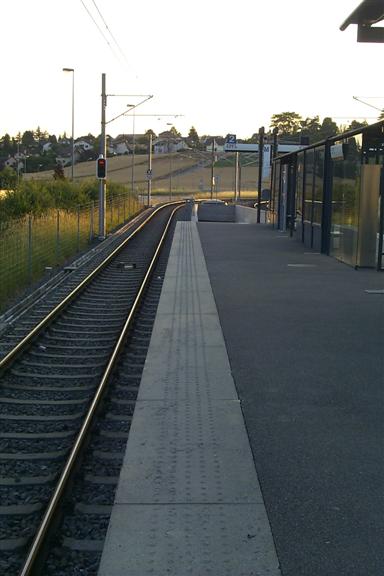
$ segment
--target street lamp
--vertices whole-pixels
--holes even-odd
[[[65,72],[71,72],[72,74],[72,159],[71,174],[71,178],[73,182],[74,178],[74,69],[72,68],[63,68],[64,73]]]
[[[172,201],[172,157],[170,147],[171,142],[171,138],[169,134],[168,139],[168,143],[169,163],[169,191],[170,201]],[[173,126],[173,124],[172,123],[168,123],[165,125],[169,126]]]

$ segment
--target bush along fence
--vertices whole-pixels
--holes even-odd
[[[52,270],[88,247],[97,236],[98,232],[98,204],[94,200],[81,207],[72,207],[67,209],[49,208],[41,213],[29,213],[18,218],[12,217],[0,222],[0,314],[10,304],[15,297],[23,292],[28,286],[50,274]],[[138,212],[141,207],[136,197],[131,196],[128,192],[107,196],[106,209],[106,229],[108,233]]]

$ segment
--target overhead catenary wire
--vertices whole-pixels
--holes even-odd
[[[104,25],[114,42],[121,55],[124,59],[127,64],[129,64],[129,62],[125,54],[116,38],[107,24],[95,0],[92,0],[93,3]]]
[[[118,55],[101,28],[97,22],[89,9],[86,5],[84,1],[85,0],[80,0],[84,8],[89,16],[92,20],[95,25],[105,41],[111,50],[114,56],[119,60],[120,60],[119,56]]]

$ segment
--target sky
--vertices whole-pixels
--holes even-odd
[[[371,124],[380,113],[352,98],[356,95],[372,105],[384,108],[384,88],[381,70],[384,54],[384,44],[364,44],[356,42],[357,26],[350,26],[342,33],[338,28],[361,0],[144,0],[19,0],[1,3],[2,76],[0,136],[8,132],[12,136],[38,127],[52,134],[71,134],[72,102],[72,78],[75,86],[75,136],[100,133],[101,101],[101,74],[106,73],[107,95],[107,133],[114,137],[121,133],[142,133],[151,127],[157,134],[173,125],[185,136],[193,125],[199,134],[224,135],[231,132],[241,138],[248,138],[262,126],[269,128],[271,115],[286,111],[294,111],[304,117],[331,116],[339,124],[348,124],[351,119],[365,116]],[[131,115],[111,120],[144,98],[135,95],[153,95],[152,99],[136,108],[135,120]],[[74,74],[62,71],[63,67],[74,68]]]

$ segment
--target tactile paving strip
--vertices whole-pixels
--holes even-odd
[[[99,572],[99,576],[144,576],[152,574],[172,576],[279,575],[278,563],[239,403],[232,377],[221,328],[195,223],[181,221],[177,226],[134,416],[105,547]]]

